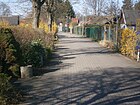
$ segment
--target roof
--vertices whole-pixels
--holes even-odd
[[[140,18],[140,10],[123,10],[124,23],[127,25],[136,25],[136,20]]]
[[[77,23],[79,22],[79,19],[77,18],[72,18],[72,22]]]
[[[4,22],[5,21],[9,23],[9,25],[19,25],[19,16],[0,16],[0,21]]]
[[[88,24],[92,24],[103,25],[111,21],[113,21],[111,20],[115,17],[111,16],[94,16],[91,20],[87,21]]]

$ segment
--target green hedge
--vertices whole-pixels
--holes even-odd
[[[7,28],[6,29],[2,28],[0,30],[0,73],[4,73],[9,75],[12,76],[18,76],[19,74],[19,66],[21,62],[21,51],[19,43],[16,41],[11,30]]]
[[[9,77],[6,75],[2,73],[0,73],[0,105],[11,105],[19,103],[19,102],[22,98],[22,96],[20,92],[8,81],[10,81],[10,77]]]
[[[24,65],[32,65],[34,67],[39,67],[43,66],[45,61],[46,61],[48,53],[47,52],[47,51],[39,41],[32,41],[32,42],[24,46],[23,50],[22,48],[22,52],[24,63]]]
[[[24,28],[20,27],[11,27],[9,28],[0,28],[0,66],[0,73],[4,73],[10,75],[8,76],[16,77],[20,76],[19,67],[22,66],[29,65],[33,65],[33,67],[40,67],[44,65],[47,60],[48,54],[50,54],[51,49],[52,49],[54,42],[54,35],[51,33],[46,33],[42,30],[35,30],[31,28],[29,29]],[[49,48],[50,50],[48,50]]]

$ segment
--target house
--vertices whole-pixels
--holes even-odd
[[[19,16],[0,16],[0,22],[8,22],[9,25],[19,25]]]
[[[121,29],[126,28],[136,29],[136,20],[140,18],[140,10],[123,10],[122,8],[120,20],[119,21]]]
[[[137,32],[137,34],[140,33],[140,10],[122,10],[121,12],[121,16],[119,20],[120,26],[122,29],[125,28],[135,29]]]
[[[93,16],[91,20],[90,18],[87,22],[87,24],[101,25],[102,26],[106,23],[111,21],[113,18],[113,16]]]
[[[76,33],[77,31],[79,34],[79,30],[78,32],[77,30],[80,29],[80,33],[81,31],[82,33],[81,29],[83,28],[82,26],[84,26],[84,33],[85,36],[91,38],[96,41],[96,40],[102,42],[99,44],[103,44],[101,45],[105,46],[109,44],[112,46],[110,47],[113,47],[113,45],[111,45],[112,43],[112,41],[114,45],[114,41],[116,44],[117,38],[116,29],[117,23],[116,25],[118,17],[117,18],[113,16],[87,16],[89,17],[85,17],[84,21],[81,21],[79,26],[76,27],[79,27],[74,29],[76,29]],[[110,43],[111,41],[111,44]]]

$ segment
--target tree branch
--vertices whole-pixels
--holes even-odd
[[[40,5],[42,6],[44,4],[45,0],[41,0],[43,1],[40,1]]]

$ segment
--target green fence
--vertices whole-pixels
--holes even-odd
[[[84,35],[89,38],[92,38],[94,40],[101,40],[103,36],[103,28],[102,27],[97,25],[93,25],[92,27],[84,27],[84,28],[81,26],[75,26],[73,30],[73,33],[79,35]]]
[[[100,26],[94,26],[90,27],[86,27],[85,30],[86,33],[85,34],[86,36],[93,39],[94,40],[101,40],[102,38],[102,27]]]

